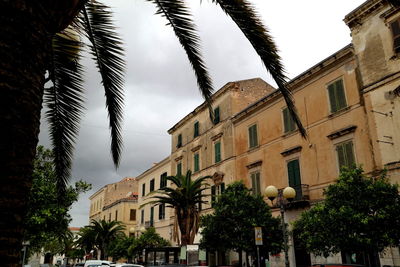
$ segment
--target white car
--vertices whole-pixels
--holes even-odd
[[[143,265],[128,263],[118,263],[114,266],[117,267],[144,267]]]
[[[98,260],[87,260],[84,265],[84,267],[107,267],[111,265],[111,262],[110,261]]]

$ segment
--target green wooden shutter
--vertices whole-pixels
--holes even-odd
[[[216,188],[214,184],[212,187],[211,185],[211,206],[214,207],[216,199]]]
[[[177,175],[182,175],[182,165],[183,164],[179,163],[177,165]]]
[[[333,113],[337,111],[338,110],[336,97],[335,90],[335,84],[333,83],[328,86],[329,99],[330,101],[331,113]]]
[[[218,107],[214,109],[214,124],[218,124],[220,121],[220,111],[219,107]]]
[[[221,183],[220,185],[221,191],[221,195],[225,190],[225,183]]]
[[[197,153],[195,154],[194,155],[194,172],[200,171],[199,170],[199,154]]]
[[[154,218],[154,207],[151,207],[150,212],[150,226],[153,226]]]
[[[346,159],[346,166],[350,168],[354,166],[352,165],[356,162],[355,161],[353,150],[353,143],[351,142],[349,142],[344,144],[344,152]]]
[[[260,174],[258,171],[255,176],[256,178],[255,177],[256,181],[256,192],[257,194],[261,194],[260,178]]]
[[[257,129],[257,125],[252,125],[252,126],[248,128],[249,136],[249,147],[252,148],[258,146]]]
[[[283,112],[284,126],[284,131],[285,133],[289,132],[289,113],[287,108],[285,108],[284,110],[283,108]]]
[[[341,170],[341,167],[346,165],[346,157],[343,144],[339,144],[341,145],[337,145],[336,147],[338,159],[339,167]]]
[[[222,143],[218,142],[217,143],[216,142],[214,146],[215,150],[215,163],[217,163],[221,161],[221,144]]]
[[[200,136],[199,135],[199,122],[198,121],[194,123],[194,137]]]
[[[251,174],[252,186],[252,191],[253,195],[261,194],[260,193],[260,173],[258,172],[256,172]]]
[[[335,83],[337,99],[338,103],[337,102],[338,110],[345,108],[347,106],[344,89],[343,82],[343,80],[341,79],[335,82]]]

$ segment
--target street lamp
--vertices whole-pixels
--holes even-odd
[[[286,200],[291,201],[295,198],[296,194],[296,191],[291,187],[286,187],[286,188],[282,190],[283,189],[278,190],[275,186],[271,185],[265,188],[265,196],[269,198],[272,202],[276,197],[277,199],[277,204],[278,204],[280,208],[281,220],[283,236],[284,241],[285,263],[285,267],[290,267],[289,263],[288,252],[288,242],[286,230],[286,226],[284,218],[285,208],[285,201],[283,200],[288,199]]]

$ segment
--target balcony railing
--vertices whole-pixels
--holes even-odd
[[[285,204],[289,203],[293,204],[297,202],[308,202],[310,198],[309,195],[309,185],[307,184],[303,184],[296,186],[292,186],[292,188],[294,188],[296,192],[296,195],[294,199],[290,201],[287,200],[283,198],[282,193],[282,192],[284,188],[278,189],[279,190],[279,194],[276,200],[274,201],[273,202],[273,206],[274,208],[278,208],[279,207],[281,202],[285,203]]]

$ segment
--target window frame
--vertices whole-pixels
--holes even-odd
[[[141,211],[141,224],[144,224],[145,220],[145,217],[144,219],[145,215],[145,211],[143,208]]]
[[[136,209],[130,209],[130,213],[129,220],[132,221],[136,221]]]
[[[258,126],[256,122],[248,127],[248,141],[249,149],[251,149],[255,148],[259,146],[258,137]],[[253,130],[255,127],[255,131],[252,132],[252,128]],[[255,135],[255,140],[254,137],[254,133]]]
[[[165,215],[165,203],[159,205],[159,210],[158,219],[160,220],[164,220],[166,216]]]
[[[341,76],[331,81],[326,84],[326,88],[328,101],[329,113],[330,115],[334,114],[339,113],[349,107],[348,103],[346,90],[345,83],[345,79]],[[338,82],[341,81],[342,85],[344,99],[345,105],[346,106],[340,107],[336,110],[333,110],[332,107],[331,97],[329,87],[334,84]],[[335,105],[338,105],[336,102]]]
[[[150,180],[149,193],[154,191],[155,189],[155,178],[154,178]]]
[[[146,193],[145,195],[146,189],[145,183],[143,183],[142,186],[142,197],[145,197]]]
[[[167,182],[166,177],[168,176],[167,172],[165,172],[161,174],[160,177],[160,189],[165,187],[167,186]]]

